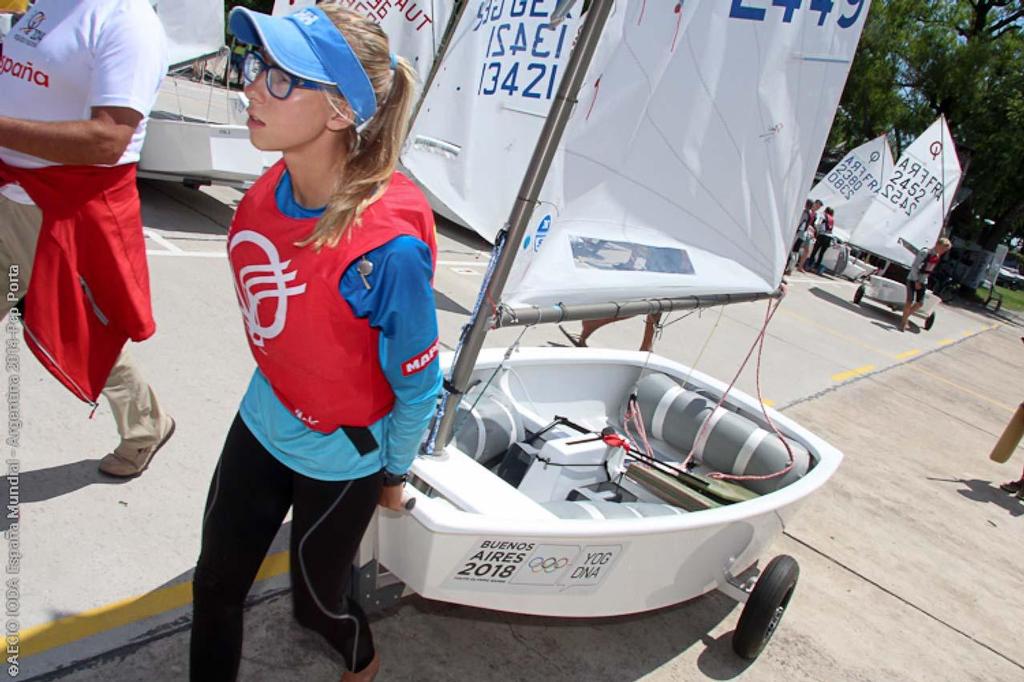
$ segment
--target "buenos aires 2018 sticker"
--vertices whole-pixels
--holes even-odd
[[[556,591],[571,588],[593,588],[600,585],[613,568],[619,555],[623,549],[623,545],[588,545],[568,543],[539,543],[525,539],[505,538],[491,538],[478,541],[457,566],[447,582],[454,587],[492,588],[497,587],[527,591]]]

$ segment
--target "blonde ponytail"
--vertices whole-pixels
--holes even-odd
[[[327,206],[312,233],[299,246],[312,245],[316,250],[337,245],[350,229],[359,225],[361,215],[387,185],[395,169],[408,130],[409,118],[416,90],[417,74],[404,58],[398,58],[393,69],[387,36],[377,24],[357,13],[334,5],[320,5],[322,9],[342,33],[366,71],[376,95],[378,110],[359,134],[354,128],[347,129],[353,138],[342,175],[338,177]]]

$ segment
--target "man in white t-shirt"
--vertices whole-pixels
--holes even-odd
[[[118,166],[137,163],[145,134],[146,121],[166,69],[166,42],[161,25],[148,0],[37,0],[0,43],[0,161],[20,169],[36,169],[54,166]],[[110,403],[122,442],[100,461],[100,470],[114,476],[132,476],[140,474],[173,432],[174,422],[164,411],[125,349],[112,369],[103,392]],[[18,272],[22,291],[28,286],[42,215],[27,194],[16,184],[0,186],[0,273]],[[0,317],[8,314],[14,303],[0,299]]]

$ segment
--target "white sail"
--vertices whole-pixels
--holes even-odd
[[[556,0],[488,0],[466,10],[456,28],[452,43],[411,131],[402,162],[430,196],[435,209],[492,241],[508,216],[568,57],[579,25],[576,12],[554,29],[547,24]]]
[[[334,0],[333,3],[363,14],[380,24],[389,37],[391,49],[408,60],[416,70],[421,82],[425,82],[428,76],[445,30],[452,13],[453,3],[449,0]],[[300,7],[315,4],[314,0],[275,0],[274,13],[286,14]]]
[[[954,143],[944,118],[940,118],[909,146],[886,177],[881,189],[874,197],[870,206],[859,222],[851,231],[850,242],[856,246],[909,267],[914,256],[897,242],[901,238],[920,248],[932,246],[940,234],[945,217],[949,210],[961,175],[961,169]]]
[[[528,236],[513,247],[520,251],[502,301],[512,305],[549,305],[725,293],[771,292],[779,286],[796,223],[833,119],[867,13],[868,1],[811,9],[810,5],[749,0],[652,3],[637,0],[616,5],[626,14],[614,50],[605,61],[593,64],[566,134],[560,172],[551,174]]]
[[[175,67],[218,52],[224,44],[225,17],[224,12],[224,2],[217,0],[160,0],[152,4],[163,26],[168,39],[169,64]]]
[[[892,173],[895,162],[885,134],[854,148],[814,186],[808,196],[822,201],[823,205],[834,209],[836,229],[842,234],[848,235],[850,230],[859,224],[872,201],[881,188],[884,178]]]

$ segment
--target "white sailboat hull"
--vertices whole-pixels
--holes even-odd
[[[728,590],[728,581],[755,563],[768,549],[802,501],[832,477],[843,456],[838,450],[777,412],[767,410],[780,432],[808,449],[815,464],[803,476],[785,486],[750,500],[710,509],[653,516],[562,518],[548,512],[541,486],[532,486],[532,499],[522,492],[534,471],[515,489],[458,449],[453,442],[443,458],[418,458],[411,472],[430,494],[410,489],[417,502],[411,513],[380,512],[374,542],[379,563],[423,597],[489,609],[550,616],[595,617],[636,613],[686,601],[715,589]],[[642,373],[660,372],[716,401],[726,387],[723,383],[667,359],[641,353],[609,350],[532,348],[515,352],[491,390],[501,391],[510,408],[522,416],[527,432],[534,433],[558,414],[597,431],[619,419],[621,405]],[[549,487],[552,500],[565,499],[565,491],[577,483],[582,469],[534,464],[538,477],[555,477]],[[726,405],[752,420],[760,419],[761,407],[755,399],[733,389]],[[502,359],[502,350],[492,349],[483,352],[475,370],[484,383]],[[598,441],[593,448],[608,448]]]
[[[148,121],[146,142],[141,154],[139,170],[143,174],[171,176],[200,183],[246,184],[255,180],[272,161],[251,144],[246,126],[157,117],[161,111]]]
[[[906,301],[906,288],[905,284],[883,277],[875,275],[869,277],[862,287],[862,297],[884,305],[895,311],[902,311]],[[933,316],[940,301],[939,297],[930,290],[926,290],[922,306],[913,316],[926,319],[932,318],[932,322],[926,322],[925,328],[929,330],[934,320]]]
[[[878,270],[878,268],[849,254],[844,259],[840,258],[841,247],[833,243],[825,253],[822,260],[823,266],[837,275],[853,281],[859,281]],[[840,272],[839,268],[840,264],[844,265]]]

